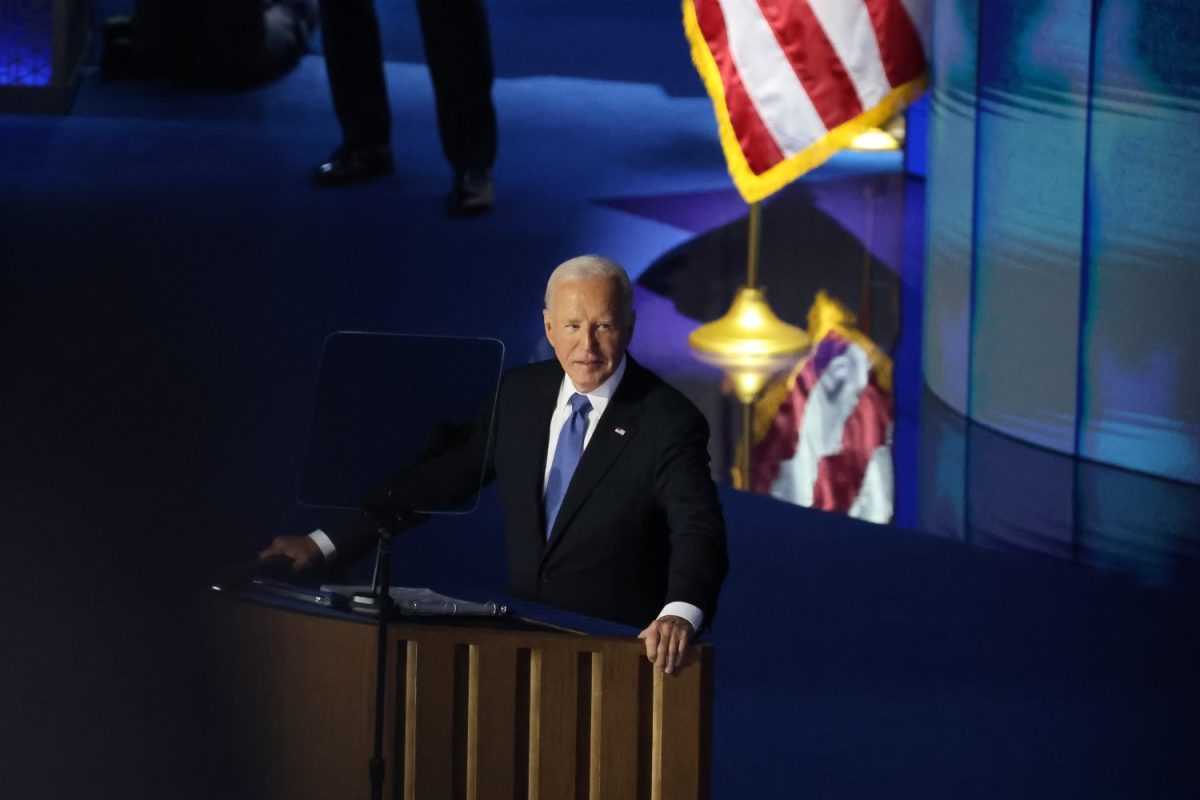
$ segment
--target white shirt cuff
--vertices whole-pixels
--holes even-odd
[[[692,604],[680,601],[668,602],[660,613],[658,618],[669,615],[680,617],[688,621],[692,626],[694,631],[699,631],[703,622],[704,616],[703,611]]]
[[[332,541],[324,531],[320,529],[316,529],[308,535],[319,548],[326,561],[331,561],[336,555],[336,547]]]

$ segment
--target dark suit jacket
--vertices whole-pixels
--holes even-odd
[[[668,601],[685,601],[703,609],[707,621],[715,614],[718,591],[727,570],[724,520],[708,466],[708,425],[699,411],[683,395],[628,357],[626,372],[582,455],[548,541],[545,537],[542,492],[550,420],[564,373],[555,360],[513,369],[502,380],[494,423],[494,445],[489,452],[486,478],[498,482],[506,525],[510,594],[531,601],[639,627],[647,625]],[[447,503],[471,491],[487,429],[482,422],[468,442],[395,478],[386,492],[395,503],[418,508]],[[360,533],[333,537],[338,548],[355,548]]]

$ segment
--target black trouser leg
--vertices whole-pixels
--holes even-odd
[[[426,57],[434,88],[440,137],[446,158],[455,169],[490,168],[495,159],[497,136],[495,114],[491,95],[493,68],[487,19],[482,0],[417,0]]]
[[[373,0],[322,0],[320,6],[323,46],[335,111],[342,129],[344,144],[357,147],[370,147],[390,144],[390,118],[379,27]]]

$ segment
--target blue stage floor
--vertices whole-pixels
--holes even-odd
[[[334,329],[498,336],[515,364],[541,353],[540,299],[548,270],[578,252],[605,252],[642,279],[635,353],[679,383],[713,419],[715,463],[728,462],[727,405],[715,376],[687,358],[680,334],[722,309],[740,277],[744,214],[726,176],[710,105],[678,70],[655,79],[566,59],[563,44],[521,59],[504,54],[495,93],[502,133],[494,214],[454,223],[439,213],[449,176],[437,144],[428,78],[421,64],[389,63],[398,175],[360,188],[313,190],[303,173],[338,143],[320,58],[308,57],[281,82],[238,95],[88,78],[70,117],[0,117],[0,227],[3,315],[0,516],[11,571],[7,639],[22,658],[7,660],[0,797],[228,797],[195,731],[202,728],[201,668],[190,631],[190,592],[212,567],[249,556],[274,535],[306,531],[329,518],[294,502],[323,337]],[[872,331],[897,356],[897,526],[871,526],[724,489],[733,566],[714,635],[718,667],[713,773],[715,797],[1200,797],[1200,547],[1196,489],[1063,460],[968,427],[924,393],[919,375],[920,190],[899,177],[897,158],[837,158],[768,206],[764,274],[777,310],[798,323],[815,287],[857,287],[866,233],[856,200],[868,184],[878,193],[869,259],[899,311],[874,315]],[[498,510],[489,494],[475,519],[435,522],[402,543],[399,581],[432,586],[441,574],[489,588],[502,582]],[[618,13],[574,20],[577,30],[641,43],[647,70],[662,56],[645,37],[674,35],[657,9],[644,32]],[[557,11],[532,1],[493,11],[497,53],[509,53]],[[404,36],[388,45],[394,56],[412,43]]]

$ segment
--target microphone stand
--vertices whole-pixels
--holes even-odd
[[[370,608],[373,601],[377,616],[377,649],[373,753],[369,766],[372,800],[383,800],[383,782],[386,770],[386,762],[383,756],[384,702],[387,654],[387,625],[392,607],[390,592],[392,537],[425,521],[429,515],[404,509],[379,509],[364,507],[363,513],[376,527],[379,535],[372,589],[369,597],[354,596],[360,608]]]

